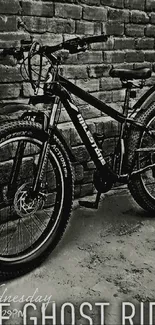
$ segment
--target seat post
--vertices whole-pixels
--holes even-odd
[[[129,104],[130,99],[131,91],[133,84],[131,81],[129,81],[126,83],[125,84],[126,91],[124,104],[123,109],[123,114],[127,117],[128,114]],[[122,81],[122,84],[124,84],[124,81]]]

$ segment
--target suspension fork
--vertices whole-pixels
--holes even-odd
[[[21,140],[17,147],[15,156],[11,172],[10,177],[10,179],[8,187],[8,193],[11,193],[11,197],[14,196],[15,192],[16,192],[17,180],[19,173],[22,160],[24,152],[26,146],[26,142],[22,141]]]
[[[43,178],[46,166],[47,163],[50,150],[50,140],[52,135],[54,123],[58,105],[60,100],[58,96],[56,96],[55,99],[50,116],[49,120],[44,130],[46,131],[48,135],[47,140],[43,143],[40,154],[35,178],[34,179],[32,191],[32,197],[35,197],[39,192],[40,188]]]

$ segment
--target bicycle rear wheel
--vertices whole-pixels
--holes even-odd
[[[141,111],[137,114],[136,119],[138,122],[143,124],[143,125],[148,127],[151,132],[150,135],[147,132],[140,129],[132,126],[128,144],[128,167],[131,172],[133,169],[138,170],[146,167],[155,164],[155,104],[153,103],[149,108],[144,111]],[[154,217],[155,215],[155,166],[143,171],[142,173],[138,174],[131,179],[129,183],[129,189],[133,197],[140,206],[144,209],[151,213],[150,216]]]
[[[54,134],[51,146],[49,158],[46,164],[46,168],[39,192],[39,194],[34,199],[31,194],[32,190],[32,186],[43,141],[45,135],[40,126],[30,122],[17,122],[8,124],[1,129],[0,134],[0,273],[12,277],[24,273],[40,264],[43,259],[52,251],[61,238],[68,222],[72,205],[73,193],[73,178],[71,166],[68,156],[58,138]],[[19,155],[18,164],[16,163],[17,153],[22,146],[22,156]],[[14,181],[12,184],[12,177]]]

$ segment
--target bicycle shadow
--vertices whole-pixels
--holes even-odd
[[[118,191],[111,195],[105,195],[105,197],[102,197],[98,210],[94,210],[85,208],[78,206],[77,209],[73,210],[71,218],[69,224],[63,237],[57,248],[53,251],[52,256],[55,259],[62,249],[63,252],[72,245],[74,246],[77,243],[86,238],[90,237],[90,244],[91,242],[91,238],[99,235],[103,237],[107,237],[111,232],[113,235],[120,236],[130,234],[139,230],[143,226],[145,222],[151,222],[155,227],[155,221],[148,213],[138,206],[131,196],[128,191],[121,193]]]

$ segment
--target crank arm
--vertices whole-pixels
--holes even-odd
[[[98,192],[96,198],[96,200],[92,202],[92,201],[81,200],[83,201],[80,200],[79,202],[80,206],[93,209],[98,209],[99,202],[101,194],[101,192]]]

